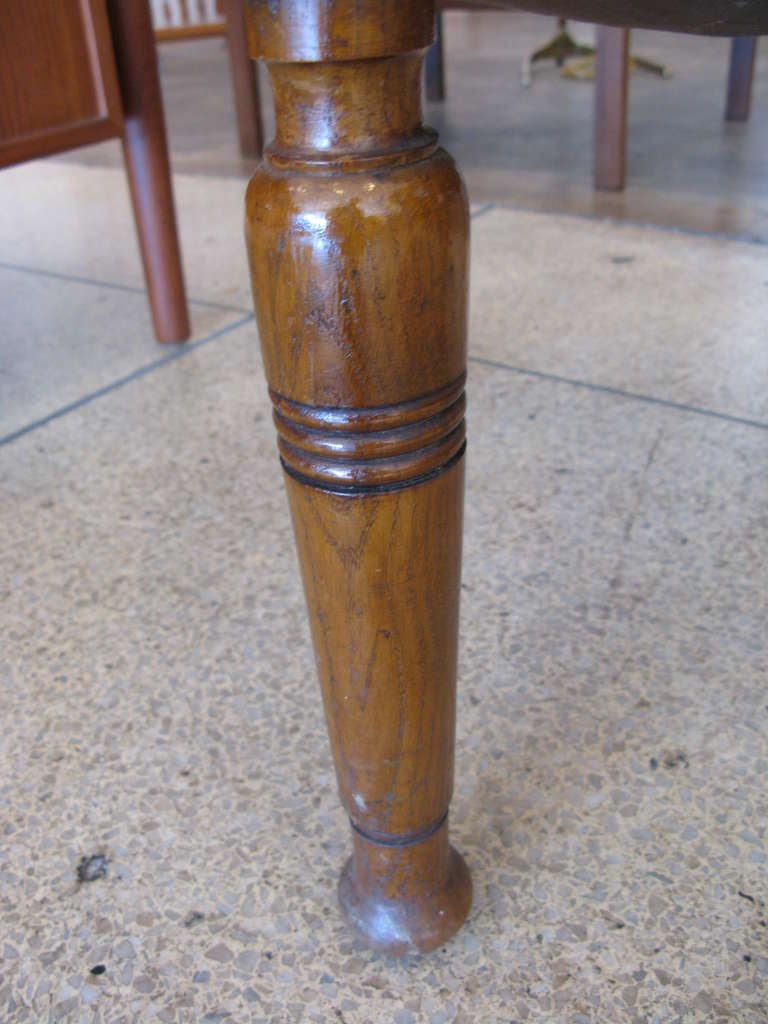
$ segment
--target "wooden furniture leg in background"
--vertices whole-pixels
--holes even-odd
[[[262,156],[263,142],[263,130],[258,82],[257,69],[249,54],[246,38],[243,5],[242,0],[224,0],[223,6],[226,22],[226,31],[241,152],[243,156],[258,158]]]
[[[629,52],[629,29],[599,25],[597,31],[597,46],[595,80],[595,166],[594,175],[595,187],[600,190],[620,190],[624,188],[626,172],[627,119]]]
[[[757,44],[756,37],[737,37],[732,40],[731,48],[725,117],[727,121],[743,122],[748,120],[750,111],[752,84]]]
[[[125,122],[123,144],[133,206],[155,332],[161,342],[179,342],[189,337],[190,330],[177,231],[153,29],[147,0],[109,0],[108,7]]]
[[[439,10],[436,14],[434,42],[428,51],[425,62],[426,96],[429,101],[443,101],[445,97],[445,73],[443,31],[443,16]]]
[[[256,311],[340,794],[351,821],[354,852],[342,874],[338,893],[344,915],[362,943],[395,954],[433,949],[457,930],[470,908],[472,882],[463,860],[448,842],[448,810],[452,788],[465,438],[464,403],[468,216],[465,190],[452,161],[420,121],[423,55],[432,38],[434,13],[430,0],[323,0],[301,5],[254,0],[247,6],[252,56],[267,58],[276,111],[276,136],[247,190],[246,233]]]

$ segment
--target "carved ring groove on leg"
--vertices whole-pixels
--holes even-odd
[[[407,487],[432,478],[451,466],[463,453],[466,444],[464,374],[446,387],[415,400],[387,406],[347,409],[313,407],[297,403],[271,391],[281,459],[284,468],[290,475],[312,486],[341,493],[369,493]]]

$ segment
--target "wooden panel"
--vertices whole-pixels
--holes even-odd
[[[121,134],[122,113],[108,18],[103,0],[3,0],[0,4],[0,167]]]

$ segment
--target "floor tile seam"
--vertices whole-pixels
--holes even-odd
[[[88,393],[5,435],[0,438],[0,447],[7,445],[101,398],[106,396],[128,384],[147,376],[155,371],[196,351],[202,347],[227,335],[253,321],[254,317],[251,312],[234,322],[224,326],[195,341],[180,344],[170,352],[93,391]]]
[[[494,202],[489,201],[480,206],[480,208],[474,211],[470,212],[470,220],[475,220],[481,217],[485,214],[493,210],[497,209],[498,204]]]
[[[144,287],[111,281],[106,281],[81,275],[77,275],[5,261],[0,261],[0,270],[14,271],[31,275],[45,277],[72,283],[104,288],[132,294],[147,296],[147,291]],[[188,298],[188,304],[239,314],[251,312],[244,308],[202,299]]]
[[[526,367],[522,367],[481,356],[468,356],[468,362],[548,382],[563,384],[597,393],[648,404],[678,412],[705,417],[740,426],[763,430],[768,430],[768,422],[740,416],[638,392],[633,392],[622,388],[574,378]]]

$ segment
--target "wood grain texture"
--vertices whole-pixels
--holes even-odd
[[[629,73],[629,29],[597,26],[597,49],[595,61],[595,157],[594,180],[596,189],[617,191],[624,189],[626,176],[627,116]]]
[[[430,0],[376,0],[246,0],[246,18],[250,36],[250,54],[269,60],[304,61],[308,62],[354,60],[378,58],[424,48],[432,42],[434,27],[434,3]]]
[[[103,0],[63,0],[55,4],[42,0],[4,0],[0,5],[0,166],[5,166],[120,135],[122,128],[122,112],[109,25]]]
[[[291,18],[296,6],[275,4],[250,4],[252,52],[268,52],[277,123],[276,137],[247,190],[246,234],[259,330],[300,561],[326,718],[341,797],[353,826],[354,854],[343,873],[338,894],[347,920],[363,943],[393,953],[432,949],[456,930],[470,908],[471,883],[465,864],[448,842],[447,817],[452,788],[465,433],[464,402],[468,217],[465,190],[450,158],[420,121],[421,70],[433,16],[431,5],[366,2],[321,5],[314,38]]]

